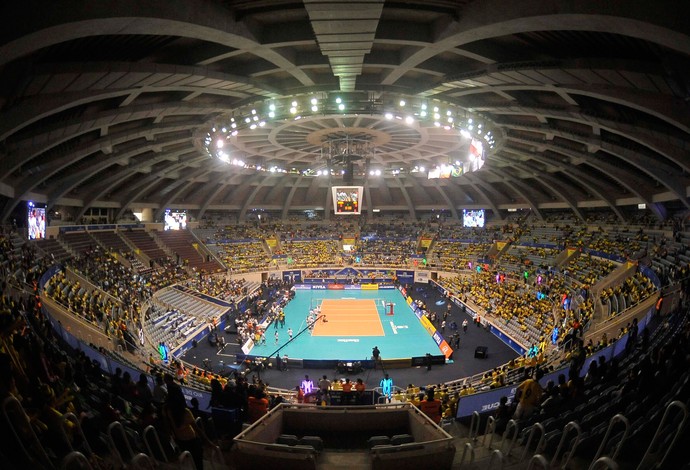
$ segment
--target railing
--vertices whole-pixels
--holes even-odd
[[[669,403],[659,424],[657,430],[648,447],[637,468],[639,470],[650,468],[664,468],[667,459],[675,444],[682,435],[688,415],[686,404],[676,400]],[[671,435],[663,433],[668,425],[666,421],[671,421],[675,418],[670,414],[676,407],[681,414],[681,419],[677,421],[675,430],[671,428],[672,436],[670,444],[668,440]]]
[[[486,468],[488,469],[495,470],[495,469],[502,470],[504,466],[504,457],[501,451],[495,448],[490,455],[489,461]]]
[[[466,442],[464,446],[463,447],[463,453],[460,460],[459,465],[461,467],[464,465],[466,456],[467,456],[469,452],[469,458],[468,465],[472,465],[474,461],[475,457],[475,454],[474,449],[471,442]]]
[[[480,423],[481,419],[479,414],[476,410],[472,414],[469,431],[469,437],[472,441],[477,442],[480,427]]]
[[[510,456],[514,447],[515,447],[519,431],[518,423],[514,419],[510,419],[507,424],[506,429],[503,435],[503,440],[501,448],[506,457]]]
[[[524,461],[528,454],[532,441],[534,437],[535,431],[539,431],[540,435],[539,440],[535,448],[533,456],[542,452],[545,441],[545,430],[544,426],[540,423],[535,423],[532,427],[528,435],[527,441],[524,447],[520,462]]]
[[[587,329],[584,337],[587,338],[602,334],[606,331],[613,331],[618,332],[620,328],[625,326],[629,323],[631,314],[640,313],[651,307],[655,304],[658,297],[658,292],[642,300],[613,317]]]
[[[605,450],[608,443],[608,440],[612,432],[614,427],[617,423],[621,423],[624,427],[624,431],[611,456],[611,459],[616,459],[629,434],[630,428],[629,420],[621,414],[616,414],[611,419],[608,427],[600,445],[593,459],[592,465],[601,457]],[[593,470],[591,466],[589,470]]]
[[[569,462],[576,450],[580,442],[582,433],[579,425],[575,421],[571,421],[565,426],[560,440],[551,462],[551,467],[555,467],[560,464],[561,468],[567,468]],[[568,443],[568,447],[564,452],[563,456],[561,456],[561,452],[566,445],[566,442],[570,436],[572,430],[575,434],[575,440]]]

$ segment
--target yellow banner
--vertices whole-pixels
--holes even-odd
[[[565,251],[567,251],[567,255],[569,256],[573,255],[576,251],[577,250],[573,249],[570,248]]]
[[[273,248],[277,246],[277,239],[270,238],[272,239],[267,239],[265,240],[267,244],[270,248]]]
[[[507,242],[496,242],[496,245],[497,249],[499,252],[503,250],[507,244]]]
[[[430,238],[422,238],[420,241],[420,246],[423,248],[427,248],[431,245],[432,239]]]
[[[345,245],[354,245],[355,243],[355,238],[343,238],[342,243]]]
[[[368,283],[366,284],[361,284],[361,290],[378,290],[379,286],[378,284],[374,283]]]
[[[436,331],[435,327],[429,320],[426,316],[421,316],[421,317],[420,321],[423,327],[427,330],[429,334],[433,336],[433,335]]]
[[[410,305],[413,303],[413,300],[409,295],[406,299],[407,304]]]

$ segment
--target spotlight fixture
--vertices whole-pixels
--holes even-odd
[[[361,115],[378,116],[387,121],[395,121],[424,128],[436,128],[435,132],[457,131],[457,138],[482,139],[485,144],[484,148],[493,150],[496,146],[496,136],[492,131],[495,125],[489,118],[443,100],[421,100],[415,97],[388,97],[383,93],[375,98],[355,92],[330,96],[326,93],[316,93],[297,95],[287,98],[271,98],[263,102],[255,102],[233,109],[229,116],[214,119],[206,129],[200,129],[195,139],[196,145],[207,155],[249,170],[293,173],[308,176],[322,176],[326,174],[338,174],[322,170],[320,175],[306,163],[289,171],[276,166],[268,167],[244,162],[240,165],[228,155],[241,148],[237,139],[242,138],[245,133],[256,132],[273,124],[332,115],[356,116]],[[404,169],[373,169],[370,176],[377,176],[377,171],[387,174],[424,171],[418,167]],[[370,169],[366,165],[359,176],[370,174]]]

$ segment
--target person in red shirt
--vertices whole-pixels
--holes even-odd
[[[355,384],[355,386],[356,404],[360,405],[365,404],[364,401],[365,400],[364,395],[366,389],[366,385],[363,382],[361,378],[358,378]]]
[[[439,424],[442,416],[441,412],[441,408],[442,404],[440,400],[435,399],[435,392],[433,387],[427,390],[426,396],[424,400],[420,402],[419,409],[437,424]]]
[[[344,383],[342,384],[343,398],[343,404],[348,405],[352,403],[352,391],[353,385],[349,378],[346,378]]]
[[[269,402],[262,390],[257,389],[254,394],[248,397],[248,408],[249,422],[254,423],[268,412],[268,408]]]

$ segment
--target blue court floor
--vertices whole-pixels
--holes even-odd
[[[442,354],[433,339],[421,324],[398,290],[342,290],[338,291],[316,290],[297,290],[295,297],[285,308],[286,320],[283,327],[272,324],[266,329],[266,345],[255,345],[249,354],[261,356],[274,356],[274,352],[278,349],[281,356],[285,354],[294,359],[331,359],[347,361],[357,361],[370,359],[372,350],[377,345],[381,353],[381,358],[385,360],[423,356],[427,353],[434,355]],[[321,303],[325,299],[372,299],[383,327],[384,336],[311,336],[306,320],[310,309]],[[394,304],[394,315],[390,316],[386,314],[388,302]],[[293,341],[289,342],[288,328],[293,330]],[[278,343],[274,338],[278,331]]]

